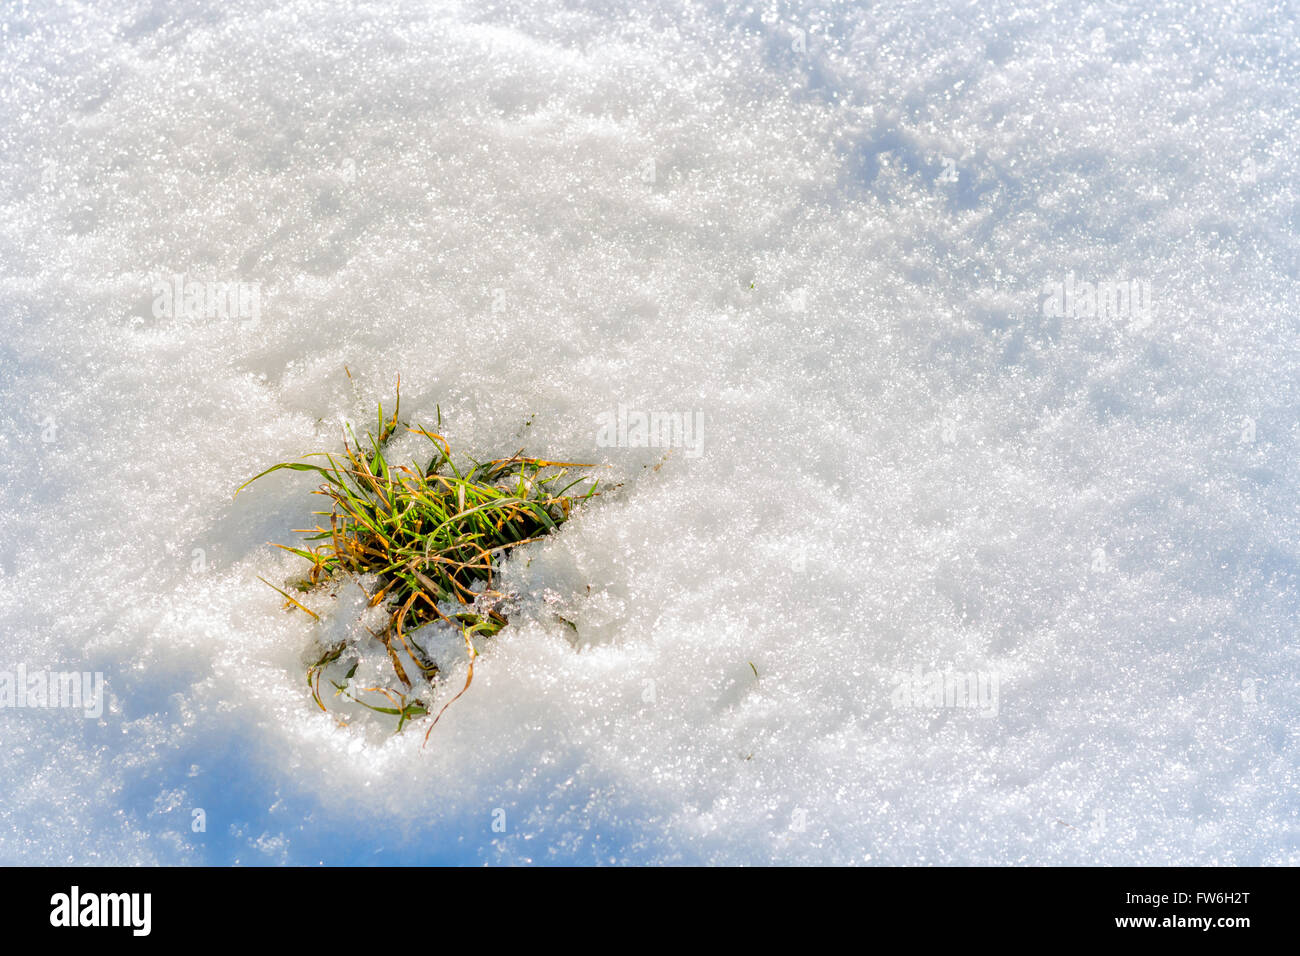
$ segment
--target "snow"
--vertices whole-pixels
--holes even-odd
[[[1297,24],[1282,5],[1140,3],[634,3],[178,2],[6,4],[0,60],[0,670],[102,672],[108,700],[98,720],[66,708],[0,708],[0,862],[487,863],[1300,863],[1297,290]],[[303,678],[319,629],[257,579],[283,583],[302,563],[268,546],[310,520],[312,477],[280,471],[232,499],[236,486],[272,463],[338,446],[341,422],[369,423],[401,373],[404,417],[443,424],[452,445],[479,456],[514,451],[598,463],[617,489],[507,565],[503,581],[526,599],[422,750],[424,723],[396,738],[376,719],[343,728],[313,705]],[[600,429],[620,408],[700,423],[698,452],[609,441]],[[156,309],[156,286],[174,278],[254,289],[258,312]],[[1152,314],[1053,307],[1053,288],[1148,283]],[[344,591],[315,605],[352,621],[360,598]],[[985,696],[943,701],[944,676]]]

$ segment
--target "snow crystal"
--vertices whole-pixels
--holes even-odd
[[[1298,524],[1297,25],[1281,5],[827,3],[449,3],[208,0],[98,4],[32,1],[0,13],[0,470],[0,669],[104,674],[104,713],[13,707],[0,711],[0,860],[7,862],[363,862],[1298,863]],[[505,566],[521,609],[478,660],[473,684],[421,748],[424,724],[398,737],[318,710],[303,679],[316,627],[263,584],[301,573],[301,561],[267,546],[310,521],[312,476],[278,472],[231,499],[237,485],[274,462],[338,447],[340,422],[370,423],[401,373],[404,417],[442,425],[454,448],[598,462],[613,490]]]

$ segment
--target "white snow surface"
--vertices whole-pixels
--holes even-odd
[[[0,861],[7,863],[375,863],[1294,864],[1300,861],[1300,612],[1297,114],[1300,58],[1295,12],[1282,3],[644,3],[187,0],[107,3],[7,2],[0,23],[0,671],[102,671],[108,700],[98,720],[69,709],[0,709]],[[312,703],[303,674],[321,628],[355,616],[356,595],[312,597],[328,623],[316,626],[257,579],[284,583],[303,563],[270,547],[310,521],[312,476],[280,471],[232,499],[236,486],[272,463],[339,447],[341,422],[371,423],[401,374],[404,418],[434,424],[468,455],[530,454],[597,463],[616,490],[504,566],[503,585],[532,599],[479,657],[474,683],[422,746],[425,722],[396,737],[378,718],[341,727]],[[701,454],[598,443],[596,417],[617,407],[701,415]],[[259,321],[154,314],[154,284],[172,277],[256,285]],[[1149,282],[1152,317],[1045,315],[1045,288],[1073,280]],[[996,679],[996,708],[898,706],[900,681],[948,670]],[[578,636],[545,611],[548,592],[576,623]]]

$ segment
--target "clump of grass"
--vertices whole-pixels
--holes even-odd
[[[341,453],[317,453],[306,458],[323,458],[327,464],[288,462],[272,466],[239,487],[280,469],[316,472],[324,481],[314,493],[327,499],[330,509],[312,512],[329,521],[312,529],[294,529],[320,544],[303,548],[275,545],[311,563],[300,589],[308,591],[342,575],[353,578],[369,595],[371,607],[386,601],[391,612],[386,628],[370,634],[384,646],[404,693],[381,688],[364,688],[387,697],[391,708],[370,703],[348,690],[355,664],[341,683],[332,681],[339,693],[375,711],[398,716],[398,731],[409,720],[430,713],[420,694],[438,684],[439,669],[414,634],[427,625],[444,624],[459,630],[470,658],[465,685],[434,717],[425,738],[449,705],[465,693],[473,679],[474,636],[493,636],[508,623],[498,607],[502,596],[491,589],[501,555],[552,532],[570,516],[576,504],[597,495],[595,479],[582,493],[569,494],[585,477],[570,478],[568,469],[594,466],[524,457],[521,450],[511,457],[456,466],[446,438],[421,427],[399,422],[400,382],[391,419],[379,405],[377,431],[367,433],[363,444],[348,426]],[[427,464],[392,465],[383,453],[400,426],[431,441],[434,450]],[[320,674],[348,650],[346,641],[329,648],[308,671],[308,683],[317,705],[327,711],[320,694]],[[420,670],[418,686],[401,662],[399,646]],[[285,590],[274,588],[292,605],[319,619]],[[369,574],[379,583],[372,594],[360,581]]]

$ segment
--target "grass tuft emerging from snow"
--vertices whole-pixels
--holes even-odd
[[[400,421],[400,382],[391,418],[378,406],[378,428],[359,441],[349,425],[342,453],[319,453],[305,457],[324,458],[326,466],[299,461],[276,464],[240,487],[280,469],[317,472],[325,481],[314,493],[329,499],[330,509],[312,513],[328,520],[328,525],[296,530],[321,543],[303,548],[275,545],[312,563],[310,569],[296,585],[304,593],[344,576],[353,579],[368,594],[371,608],[386,602],[392,611],[382,630],[362,630],[384,646],[401,690],[380,687],[348,688],[357,666],[353,664],[341,682],[331,680],[339,693],[374,711],[397,716],[399,732],[407,721],[431,712],[422,695],[436,685],[440,668],[415,636],[422,627],[439,624],[459,629],[470,659],[464,688],[439,711],[438,718],[470,685],[473,679],[474,637],[492,637],[508,623],[500,608],[503,596],[492,589],[495,563],[508,551],[553,532],[570,516],[575,505],[598,494],[594,478],[584,492],[570,494],[586,477],[571,478],[568,469],[595,466],[522,457],[522,449],[509,458],[470,463],[463,471],[455,465],[448,441],[440,434]],[[427,464],[390,465],[383,452],[400,426],[431,441],[435,452]],[[315,703],[327,710],[319,690],[323,671],[349,653],[351,639],[333,643],[308,670],[308,681]],[[287,608],[297,608],[319,621],[318,615],[285,591],[265,581],[285,598]],[[392,706],[375,705],[357,694],[382,694]],[[413,661],[419,672],[414,681],[401,660]],[[373,591],[366,587],[367,579],[379,582]]]

